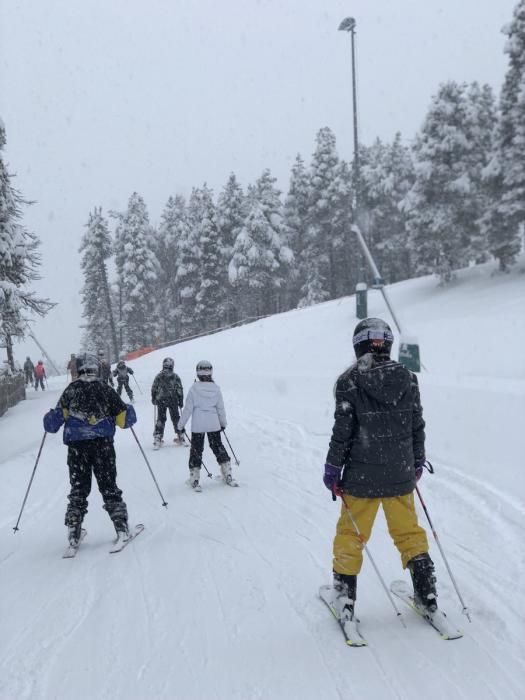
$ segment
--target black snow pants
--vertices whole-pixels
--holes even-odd
[[[163,438],[166,420],[167,418],[167,411],[169,410],[170,417],[175,431],[179,436],[179,432],[177,429],[177,424],[179,420],[179,406],[175,403],[157,403],[157,418],[155,428],[154,437]]]
[[[222,443],[221,436],[221,431],[216,431],[205,433],[191,433],[191,441],[189,461],[189,469],[195,468],[199,469],[201,466],[205,435],[207,435],[210,447],[214,454],[219,465],[230,461],[230,457]]]
[[[33,372],[30,370],[26,370],[25,373],[25,382],[26,386],[30,384],[33,384],[34,378]]]
[[[127,507],[122,498],[122,492],[116,484],[116,456],[112,440],[105,438],[95,439],[76,442],[69,445],[67,462],[69,467],[71,490],[68,497],[69,503],[66,511],[65,520],[65,525],[71,525],[82,521],[88,509],[88,497],[91,491],[92,473],[94,474],[104,502],[104,508],[108,513],[115,525],[123,523],[127,525]]]
[[[38,389],[39,384],[40,386],[43,391],[45,390],[43,377],[38,377],[40,378],[35,378],[35,390],[39,390]]]
[[[123,388],[125,388],[127,394],[130,400],[133,400],[133,393],[129,385],[129,378],[124,380],[117,379],[117,392],[119,396],[121,396]]]

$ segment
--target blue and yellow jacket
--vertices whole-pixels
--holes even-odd
[[[133,406],[125,404],[115,391],[106,384],[98,380],[90,381],[81,378],[71,383],[65,390],[59,400],[56,408],[52,409],[44,416],[43,423],[45,432],[56,433],[65,422],[63,438],[65,444],[101,438],[112,439],[117,425],[122,428],[131,427],[136,421],[136,415]]]

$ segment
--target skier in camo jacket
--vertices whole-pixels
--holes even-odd
[[[157,409],[157,416],[154,429],[154,448],[158,449],[161,445],[163,439],[166,420],[168,410],[176,435],[174,441],[177,444],[183,444],[183,433],[177,429],[177,425],[179,418],[179,409],[182,408],[184,400],[183,388],[180,378],[174,371],[174,360],[171,358],[165,358],[163,362],[162,369],[156,376],[151,387],[151,399],[152,403]]]

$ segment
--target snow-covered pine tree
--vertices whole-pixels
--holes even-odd
[[[354,198],[352,173],[350,165],[345,160],[340,160],[335,169],[334,178],[329,188],[331,206],[333,211],[332,222],[332,238],[334,289],[336,298],[354,293],[357,280],[357,268],[356,254],[358,249],[358,243],[355,236],[350,232],[354,216],[353,205]]]
[[[220,326],[224,319],[224,311],[226,295],[221,267],[223,260],[219,243],[219,236],[212,190],[204,184],[201,190],[200,205],[200,219],[197,226],[200,256],[199,273],[199,284],[195,299],[195,313],[200,329],[204,331],[212,330]]]
[[[159,273],[157,283],[158,316],[160,333],[164,341],[173,340],[179,337],[180,299],[177,282],[178,265],[182,242],[188,236],[188,229],[185,198],[181,195],[169,196],[169,198],[161,216],[161,222],[156,235],[156,246],[155,251],[159,264]]]
[[[12,185],[10,175],[5,164],[3,151],[6,144],[5,126],[0,118],[0,337],[4,340],[7,350],[9,366],[14,370],[14,360],[12,352],[12,337],[24,337],[27,329],[27,314],[33,312],[42,317],[55,305],[48,300],[38,298],[30,288],[30,283],[40,278],[38,272],[40,257],[38,250],[40,243],[36,235],[28,231],[22,224],[22,208],[28,203]]]
[[[480,86],[476,81],[468,86],[466,93],[467,105],[467,124],[470,130],[469,138],[473,146],[470,167],[472,186],[476,201],[472,203],[471,213],[475,218],[475,226],[471,229],[469,259],[476,262],[485,262],[489,256],[489,247],[486,230],[481,222],[485,213],[493,204],[490,188],[484,177],[484,172],[491,159],[494,149],[494,126],[497,122],[495,99],[492,88],[486,84]]]
[[[235,174],[231,173],[225,186],[219,195],[216,207],[216,216],[219,235],[219,244],[221,284],[223,286],[224,294],[223,308],[219,310],[219,315],[228,323],[233,323],[240,319],[236,291],[229,282],[228,267],[231,259],[236,238],[242,227],[247,214],[247,203],[241,186],[238,182]]]
[[[154,253],[154,235],[143,198],[135,192],[131,195],[126,212],[120,216],[116,232],[115,248],[118,279],[122,296],[122,319],[127,347],[134,349],[149,345],[154,341],[157,326],[155,288],[158,272],[158,262]]]
[[[301,154],[297,154],[291,173],[288,192],[285,199],[283,213],[283,222],[287,232],[288,245],[292,251],[297,264],[292,267],[287,285],[287,293],[288,297],[286,306],[293,309],[298,305],[301,295],[301,290],[305,283],[307,271],[303,266],[303,254],[305,246],[305,236],[308,225],[308,214],[310,183],[310,178]]]
[[[308,213],[308,225],[305,237],[301,266],[308,274],[301,290],[299,305],[303,306],[333,298],[336,294],[335,271],[335,258],[333,242],[333,218],[334,212],[331,199],[331,187],[336,176],[339,159],[336,150],[336,140],[334,134],[327,126],[317,132],[316,141],[316,148],[313,155],[310,171],[310,187]]]
[[[372,254],[385,281],[390,283],[410,277],[410,259],[408,245],[408,234],[406,216],[399,205],[407,194],[414,182],[414,167],[409,147],[403,144],[401,135],[397,132],[392,143],[387,144],[378,139],[369,147],[362,147],[361,154],[360,187],[359,200],[363,216],[367,218],[368,241]]]
[[[94,351],[106,347],[109,339],[111,339],[114,362],[118,359],[120,347],[118,343],[106,262],[112,255],[112,242],[107,223],[102,214],[102,209],[96,207],[89,215],[88,220],[79,251],[82,255],[81,267],[84,275],[84,283],[81,293],[84,324],[85,329],[83,343],[85,348]]]
[[[484,172],[486,184],[492,200],[482,220],[482,226],[488,238],[490,251],[499,260],[500,271],[506,271],[515,261],[521,247],[520,232],[525,223],[525,0],[520,0],[514,10],[512,21],[502,29],[507,37],[505,51],[509,57],[509,63],[500,98],[500,115],[493,157]]]
[[[200,287],[200,262],[201,256],[199,236],[199,225],[201,220],[202,202],[202,193],[200,189],[193,188],[188,202],[186,224],[179,237],[179,257],[176,278],[179,300],[179,309],[180,337],[185,337],[199,332],[200,328],[195,315],[195,299]]]
[[[284,287],[287,271],[293,259],[293,253],[283,241],[282,208],[279,191],[275,188],[275,180],[269,170],[265,170],[254,186],[249,188],[248,200],[250,209],[243,226],[236,239],[229,268],[230,283],[239,290],[239,297],[243,316],[258,316],[277,312],[281,310],[282,300],[280,296]]]
[[[466,87],[451,81],[441,85],[433,101],[414,146],[415,182],[402,203],[403,208],[407,215],[411,249],[414,257],[415,272],[419,274],[436,273],[443,284],[453,277],[453,271],[469,263],[471,238],[477,229],[477,210],[478,194],[473,176],[473,164],[475,160],[475,144],[471,134],[473,126],[469,119],[468,102],[465,95]]]

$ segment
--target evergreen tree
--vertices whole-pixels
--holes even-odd
[[[303,158],[298,153],[292,168],[288,192],[284,203],[283,222],[287,232],[288,245],[292,251],[297,264],[291,269],[287,287],[288,291],[288,308],[293,308],[297,306],[301,295],[301,290],[305,283],[307,276],[307,270],[303,265],[303,258],[305,246],[305,236],[308,225],[308,215],[310,180]]]
[[[360,189],[359,200],[363,213],[367,217],[368,243],[375,261],[385,281],[391,283],[411,276],[408,242],[408,234],[406,216],[400,205],[414,183],[414,169],[410,149],[403,145],[399,132],[391,144],[386,144],[377,139],[370,148],[362,148],[361,155]]]
[[[335,169],[334,178],[329,188],[329,198],[332,209],[332,223],[331,230],[333,265],[333,285],[335,297],[345,296],[354,293],[355,285],[358,280],[356,276],[358,243],[355,236],[351,232],[354,215],[353,204],[354,195],[352,174],[349,163],[340,159]]]
[[[38,271],[40,260],[38,249],[40,242],[36,235],[25,228],[22,224],[22,207],[28,204],[13,186],[2,154],[6,143],[5,126],[0,118],[0,338],[4,340],[11,369],[15,369],[12,351],[12,336],[24,337],[27,329],[27,313],[33,312],[42,317],[55,305],[48,300],[38,298],[30,288],[30,283],[40,278]]]
[[[265,170],[255,185],[249,188],[248,197],[250,209],[243,226],[236,239],[229,268],[230,283],[239,290],[243,316],[258,316],[280,311],[282,306],[281,296],[289,266],[294,258],[292,252],[283,241],[282,208],[279,192],[275,187],[275,179],[271,175],[269,170]]]
[[[482,226],[488,238],[491,253],[498,259],[501,271],[506,271],[515,261],[520,249],[520,229],[525,223],[525,0],[520,0],[514,10],[512,22],[502,30],[508,37],[505,50],[509,57],[509,63],[500,99],[500,118],[493,157],[484,172],[487,189],[492,201],[482,220]]]
[[[126,342],[129,347],[136,348],[150,345],[154,340],[157,327],[155,289],[158,273],[158,262],[153,251],[154,243],[154,233],[150,224],[146,206],[142,197],[135,192],[129,199],[127,211],[119,217],[119,222],[116,233],[116,259],[118,278],[122,296],[122,321],[124,325]]]
[[[415,182],[402,204],[408,216],[408,224],[416,271],[421,274],[435,272],[444,283],[451,279],[454,270],[468,264],[472,238],[478,234],[479,192],[476,187],[476,145],[473,135],[474,126],[470,117],[468,102],[465,95],[466,86],[449,82],[442,85],[434,98],[414,148],[415,166]]]
[[[310,173],[310,187],[308,211],[308,224],[303,252],[302,269],[306,270],[307,276],[302,288],[299,305],[304,306],[334,297],[336,293],[334,244],[333,235],[333,217],[334,213],[331,198],[331,190],[336,177],[338,162],[335,136],[328,127],[323,127],[316,136],[316,148],[313,155]]]
[[[221,273],[221,264],[223,260],[219,243],[219,236],[214,203],[211,190],[204,183],[200,198],[200,212],[199,221],[197,226],[200,256],[199,275],[199,286],[195,298],[195,314],[198,320],[200,329],[206,331],[219,327],[221,323],[221,316],[224,312],[226,294]]]
[[[242,227],[247,214],[247,204],[242,188],[238,182],[234,173],[231,173],[225,186],[218,198],[216,210],[216,217],[219,235],[220,273],[221,284],[224,292],[224,299],[219,314],[226,323],[233,323],[239,319],[239,303],[235,290],[230,284],[228,272],[228,267],[232,256],[234,243]]]
[[[101,208],[96,208],[89,215],[87,229],[83,237],[79,252],[83,254],[81,265],[84,276],[84,285],[81,292],[83,309],[83,317],[85,321],[85,330],[84,347],[93,351],[106,347],[109,338],[112,341],[114,361],[118,359],[119,349],[108,278],[106,260],[112,256],[112,242],[107,223],[102,214]]]
[[[179,243],[179,260],[176,279],[179,301],[179,320],[181,338],[197,333],[200,329],[195,313],[195,298],[200,288],[200,260],[201,256],[199,236],[199,226],[201,218],[202,204],[202,192],[197,188],[193,188],[188,204],[187,210],[186,225],[181,232]]]
[[[188,229],[185,198],[179,194],[174,197],[170,196],[161,216],[161,222],[157,233],[155,251],[159,266],[159,273],[157,283],[158,314],[161,334],[164,341],[173,340],[179,336],[180,298],[177,282],[179,257],[181,250],[181,242],[187,238]]]

